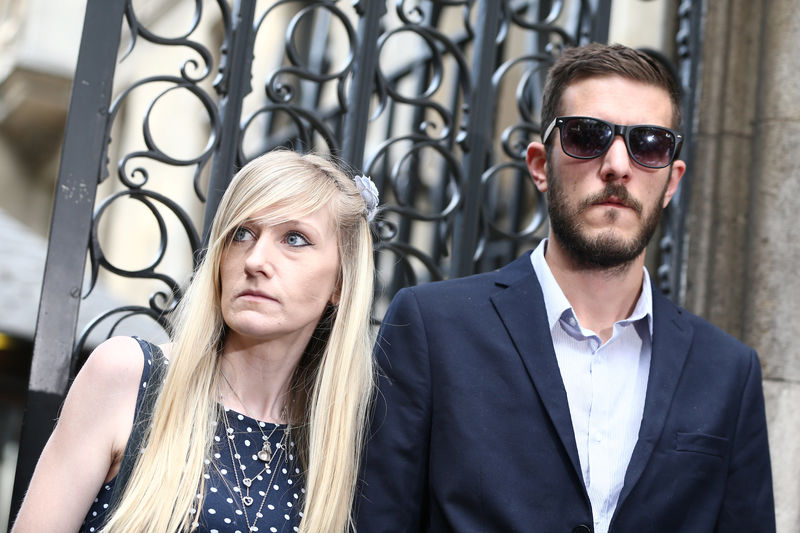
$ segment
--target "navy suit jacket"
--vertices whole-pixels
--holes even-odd
[[[591,507],[582,477],[566,395],[552,343],[541,290],[527,254],[499,271],[400,290],[385,315],[376,348],[381,374],[364,464],[362,494],[357,504],[358,533],[401,532],[593,532]],[[775,528],[771,475],[760,367],[756,353],[729,335],[674,305],[654,288],[652,357],[642,423],[609,531],[646,533],[773,532]]]

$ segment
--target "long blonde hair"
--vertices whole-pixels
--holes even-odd
[[[365,431],[367,408],[374,381],[369,319],[373,288],[372,238],[364,215],[365,205],[352,179],[325,158],[280,150],[266,154],[248,163],[233,179],[221,201],[211,229],[208,250],[174,316],[169,368],[153,413],[149,439],[136,464],[120,501],[102,531],[135,533],[190,531],[203,505],[205,462],[212,447],[219,407],[217,403],[219,354],[224,343],[225,328],[220,309],[220,261],[231,232],[256,212],[269,208],[267,223],[278,223],[310,214],[330,204],[337,228],[340,266],[339,304],[325,313],[327,341],[318,353],[304,353],[290,391],[295,407],[289,418],[298,431],[297,443],[304,468],[305,497],[300,533],[343,533],[354,529],[351,513]]]

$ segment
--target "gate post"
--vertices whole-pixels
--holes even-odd
[[[451,277],[460,277],[472,274],[474,270],[474,254],[478,239],[482,194],[482,175],[487,166],[493,143],[493,130],[495,106],[495,98],[492,92],[492,81],[497,55],[497,37],[500,25],[500,11],[494,1],[480,0],[477,19],[480,24],[477,28],[473,62],[471,92],[469,99],[467,134],[467,150],[463,158],[464,191],[465,189],[463,208],[457,216],[454,227]]]
[[[367,126],[369,118],[371,94],[374,86],[375,72],[378,62],[378,49],[370,44],[377,43],[380,30],[380,18],[387,13],[386,2],[373,1],[369,2],[360,0],[354,3],[357,13],[362,16],[359,27],[359,44],[356,58],[354,62],[353,79],[349,95],[347,112],[344,118],[344,131],[341,157],[356,169],[361,169],[363,165]],[[363,44],[369,42],[369,47]]]
[[[219,144],[213,162],[207,196],[203,226],[203,248],[207,245],[212,223],[219,203],[236,170],[238,147],[241,140],[239,128],[244,97],[251,92],[251,70],[253,57],[255,0],[236,0],[230,30],[227,55],[220,72],[224,80],[217,88],[221,95],[220,112],[222,119],[222,126],[219,138]]]
[[[69,384],[72,351],[76,330],[90,227],[97,186],[106,155],[106,129],[123,15],[126,7],[126,0],[88,0],[86,9],[78,62],[74,78],[55,197],[33,352],[28,391],[10,512],[12,520],[16,515],[40,454],[53,428]]]

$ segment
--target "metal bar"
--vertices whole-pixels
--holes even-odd
[[[461,211],[456,217],[453,242],[453,259],[451,269],[451,275],[456,278],[474,273],[474,253],[478,239],[481,202],[481,177],[491,153],[495,106],[496,99],[492,92],[492,77],[497,56],[497,44],[496,39],[500,23],[500,12],[494,0],[481,0],[478,5],[479,12],[476,19],[480,25],[477,29],[473,64],[471,93],[469,97],[467,132],[468,151],[463,158],[464,180],[464,203]]]
[[[365,148],[367,128],[370,110],[370,99],[373,88],[378,58],[378,50],[376,45],[380,30],[380,20],[387,11],[386,2],[361,0],[356,0],[354,6],[361,17],[358,33],[360,37],[353,69],[353,79],[348,100],[350,108],[345,115],[344,134],[341,157],[356,169],[362,168]]]
[[[597,0],[595,7],[594,16],[591,22],[592,25],[590,29],[591,38],[594,42],[607,43],[609,35],[610,23],[611,0]]]
[[[220,112],[222,123],[218,146],[214,158],[206,201],[203,228],[203,246],[207,244],[211,225],[219,203],[236,169],[240,138],[240,124],[243,98],[252,91],[251,82],[251,68],[253,57],[255,0],[238,0],[234,8],[229,49],[223,76],[227,82],[221,84],[223,95],[220,105]]]
[[[444,258],[452,251],[448,249],[446,239],[441,230],[441,224],[446,223],[443,221],[437,224],[438,227],[432,231],[431,256],[440,268]],[[447,180],[441,180],[436,187],[432,189],[430,201],[432,206],[441,211],[444,209],[447,203],[447,192],[448,184]],[[460,89],[459,80],[454,77],[451,83],[449,98],[450,109],[455,110],[459,104],[459,91]],[[442,160],[439,167],[439,174],[443,176],[452,171],[447,165],[445,161]],[[454,150],[455,136],[451,135],[448,140],[448,148],[451,152]],[[463,51],[466,46],[466,39],[457,42],[457,47]]]
[[[693,177],[694,141],[698,133],[697,116],[696,112],[700,90],[699,86],[700,78],[699,73],[702,49],[702,32],[705,4],[704,0],[682,0],[678,7],[679,27],[676,37],[679,77],[683,92],[682,106],[685,140],[680,158],[687,162],[687,170],[665,214],[665,234],[660,243],[662,257],[658,270],[658,279],[660,287],[672,300],[681,305],[685,302],[686,292],[686,260],[688,241],[686,237],[686,218],[688,213]]]
[[[86,256],[96,190],[106,153],[106,130],[122,22],[126,0],[89,0],[86,7],[82,37],[74,80],[56,191],[34,343],[26,412],[23,425],[10,514],[15,516],[31,477],[38,458],[52,430],[69,383],[72,347],[75,337]]]

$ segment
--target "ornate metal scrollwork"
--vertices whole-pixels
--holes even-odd
[[[176,219],[194,259],[198,256],[200,237],[192,216],[182,205],[187,199],[172,198],[154,188],[152,182],[155,177],[160,181],[175,179],[168,168],[191,168],[193,190],[197,202],[205,201],[203,174],[218,145],[220,118],[216,96],[209,91],[208,82],[214,68],[214,55],[208,45],[194,37],[200,27],[203,15],[203,1],[196,0],[186,30],[178,36],[168,37],[160,34],[139,18],[131,1],[126,4],[125,12],[130,38],[120,62],[134,61],[139,46],[167,47],[174,50],[186,50],[191,56],[178,61],[176,74],[156,73],[131,82],[119,90],[108,111],[106,134],[110,152],[118,153],[116,181],[107,185],[112,191],[106,198],[97,198],[89,241],[88,268],[89,278],[82,297],[90,297],[101,279],[114,277],[130,279],[150,280],[163,287],[152,293],[142,305],[122,305],[108,310],[84,324],[73,349],[73,361],[82,352],[90,336],[102,329],[106,337],[114,334],[124,322],[134,317],[145,317],[164,329],[167,325],[166,317],[181,297],[181,283],[176,276],[165,272],[164,264],[169,246],[178,240],[178,235],[169,235],[167,218]],[[111,261],[103,246],[103,219],[129,200],[134,200],[150,214],[157,230],[159,244],[155,255],[145,267],[133,268]],[[173,113],[168,101],[178,96],[194,101],[205,113],[204,124],[207,130],[207,139],[197,153],[187,156],[176,155],[158,142],[159,133],[153,123],[157,114],[164,123],[163,115]],[[126,106],[137,107],[130,101],[149,97],[144,109],[137,140],[112,143],[112,132],[124,131],[130,136],[136,129]],[[226,2],[221,0],[217,3],[223,13],[222,20],[228,19]],[[110,175],[103,166],[99,174],[99,181],[107,182]],[[193,125],[174,121],[171,127],[192,129]],[[147,226],[143,220],[135,220],[130,231]]]
[[[482,32],[490,31],[475,14],[480,2],[397,2],[395,12],[396,25],[385,29],[378,42],[379,51],[386,49],[390,40],[409,33],[418,37],[418,48],[393,64],[391,73],[379,68],[376,92],[379,103],[373,121],[380,119],[380,113],[397,116],[393,125],[396,130],[401,123],[398,111],[405,105],[415,108],[401,134],[385,138],[368,156],[364,167],[383,186],[382,193],[393,202],[383,210],[390,216],[395,230],[389,238],[381,237],[377,250],[390,250],[398,255],[385,263],[402,265],[383,277],[403,279],[386,282],[391,293],[403,284],[439,279],[455,272],[451,265],[454,233],[464,198],[477,196],[481,198],[476,242],[460,244],[459,253],[471,253],[475,272],[505,263],[541,237],[546,219],[544,200],[532,186],[524,160],[526,144],[538,137],[538,102],[546,69],[563,47],[587,40],[587,25],[598,17],[596,2],[540,2],[504,1],[495,3],[501,14],[495,35],[478,40]],[[494,111],[491,123],[481,125],[491,147],[483,164],[479,189],[466,179],[467,161],[463,155],[479,150],[485,139],[467,136],[477,106],[490,106]],[[487,70],[478,69],[478,46],[496,46],[495,63]],[[491,75],[489,91],[480,90],[475,76]],[[409,96],[395,88],[401,84],[407,86],[416,82],[415,96]],[[436,130],[429,127],[431,116],[440,125]],[[406,258],[415,258],[416,271],[407,263]],[[433,152],[435,157],[421,157],[423,151]]]
[[[165,257],[175,238],[167,235],[178,227],[196,259],[202,243],[194,209],[158,190],[157,184],[173,177],[167,169],[190,169],[195,203],[218,201],[218,197],[204,192],[211,162],[228,161],[210,171],[216,187],[223,187],[231,172],[257,155],[278,146],[354,158],[345,162],[374,177],[384,202],[381,219],[376,222],[376,253],[382,297],[387,299],[402,286],[465,273],[454,268],[457,254],[466,254],[472,271],[488,269],[509,260],[542,237],[546,221],[545,203],[530,181],[524,159],[526,145],[539,135],[538,104],[545,70],[563,47],[588,40],[603,3],[589,0],[567,1],[500,0],[489,5],[477,0],[397,0],[380,10],[363,2],[280,0],[258,4],[253,0],[194,2],[184,32],[168,38],[139,17],[129,0],[125,12],[130,38],[122,59],[135,58],[139,45],[185,51],[189,55],[177,63],[175,72],[148,74],[120,89],[109,111],[107,137],[135,121],[124,108],[140,94],[148,94],[136,147],[112,150],[117,170],[114,190],[97,202],[90,242],[88,295],[105,275],[150,280],[163,285],[142,305],[128,305],[104,314],[85,326],[75,350],[105,321],[116,320],[110,330],[132,313],[140,313],[163,325],[181,293],[179,278],[165,272]],[[116,204],[132,200],[145,207],[157,227],[159,249],[145,268],[127,268],[110,260],[103,247],[100,221]],[[194,102],[208,137],[190,156],[176,155],[160,143],[153,117],[178,95]],[[364,148],[348,151],[346,131],[364,136]],[[216,28],[217,45],[204,42],[202,35],[210,16]],[[480,9],[495,9],[499,23],[493,26],[480,18]],[[361,98],[350,98],[355,85],[370,88]],[[459,231],[462,224],[474,225],[474,233]],[[165,214],[179,223],[170,230]],[[207,205],[206,216],[212,215],[216,205]]]
[[[341,121],[349,106],[346,91],[348,76],[352,73],[358,37],[351,17],[334,2],[304,2],[290,0],[276,2],[264,10],[255,23],[256,38],[263,34],[279,32],[283,35],[281,42],[282,60],[272,60],[278,66],[270,65],[263,87],[263,100],[248,110],[242,122],[242,140],[239,157],[242,163],[259,154],[278,146],[286,146],[303,151],[314,151],[333,154],[341,154]],[[330,33],[333,27],[339,28],[336,55],[329,53]],[[245,154],[243,147],[248,144],[257,144],[255,155]],[[289,12],[285,29],[281,25],[280,10]],[[259,57],[264,50],[256,49],[255,62],[265,62],[264,58]],[[264,124],[259,131],[257,124]],[[257,141],[248,143],[252,137]]]

